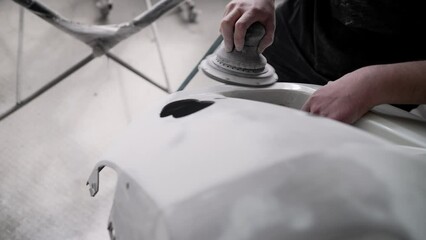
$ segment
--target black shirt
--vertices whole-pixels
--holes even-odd
[[[380,0],[289,0],[279,10],[288,23],[289,30],[298,48],[315,71],[327,79],[334,80],[349,72],[364,66],[426,59],[426,10],[424,1]]]

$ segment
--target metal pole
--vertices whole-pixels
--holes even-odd
[[[153,85],[157,87],[163,91],[167,93],[170,93],[167,91],[169,90],[164,87],[156,83],[151,79],[133,67],[110,52],[106,52],[105,55],[113,60],[117,63],[121,65],[129,70],[147,81]]]
[[[186,78],[182,83],[180,86],[177,91],[181,91],[185,89],[186,87],[197,73],[198,73],[199,69],[198,68],[199,65],[202,61],[204,59],[209,55],[213,53],[218,47],[222,41],[223,39],[221,35],[214,41],[214,42],[210,47],[208,50],[199,61],[197,64]]]
[[[9,110],[4,113],[0,115],[0,121],[4,120],[6,118],[21,108],[53,87],[59,83],[67,77],[88,63],[96,57],[92,54],[91,54],[77,63],[69,69],[57,77],[52,81],[48,83],[34,93],[32,94],[28,97],[24,99],[18,104],[17,104]]]
[[[22,71],[23,51],[23,45],[24,25],[24,16],[25,12],[23,7],[20,7],[19,14],[19,26],[18,43],[17,56],[16,77],[15,94],[15,98],[16,104],[20,104],[21,100],[21,89]]]
[[[155,21],[167,12],[180,4],[183,0],[162,0],[157,3],[148,10],[139,15],[131,21],[119,24],[101,25],[91,25],[83,24],[71,21],[63,17],[36,0],[12,0],[24,7],[59,29],[67,33],[85,43],[93,48],[94,52],[97,56],[103,55],[107,51],[123,40],[138,32]]]
[[[166,84],[166,88],[167,88],[169,93],[171,92],[171,88],[170,83],[167,72],[167,70],[160,42],[157,25],[154,21],[151,25],[152,32],[153,32],[158,53],[160,59],[160,63],[162,67],[163,75],[165,79]],[[145,0],[148,10],[152,8],[152,4],[151,0]]]

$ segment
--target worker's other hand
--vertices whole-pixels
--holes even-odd
[[[225,49],[229,52],[233,50],[234,46],[237,51],[241,51],[244,45],[244,40],[247,29],[255,22],[260,22],[265,27],[266,33],[259,45],[258,50],[259,52],[263,52],[266,48],[272,44],[274,36],[275,26],[275,9],[274,0],[233,0],[226,6],[224,16],[221,23],[220,31],[224,39]]]
[[[337,80],[329,83],[316,91],[307,101],[301,109],[305,111],[317,115],[326,117],[343,122],[351,124],[358,120],[374,106],[373,102],[373,94],[370,93],[373,88],[372,85],[367,85],[368,81],[365,73],[361,70],[349,73]]]

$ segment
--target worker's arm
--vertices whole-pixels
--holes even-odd
[[[235,45],[235,50],[241,51],[244,44],[244,39],[247,29],[255,22],[259,22],[265,27],[266,33],[259,45],[258,51],[261,52],[273,43],[275,27],[275,0],[233,0],[226,6],[224,16],[221,23],[220,30],[224,40],[226,50],[231,52]]]
[[[308,112],[348,123],[353,123],[363,116],[368,110],[377,105],[382,104],[422,104],[426,103],[426,61],[416,61],[414,62],[408,62],[392,64],[367,66],[347,74],[336,81],[331,82],[318,90],[312,95],[304,105],[302,109]]]

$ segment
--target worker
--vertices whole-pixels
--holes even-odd
[[[227,51],[242,49],[247,28],[254,22],[261,22],[265,27],[266,33],[259,45],[258,51],[263,52],[269,62],[276,70],[280,81],[306,83],[324,85],[309,98],[302,108],[304,111],[348,123],[354,123],[373,107],[380,104],[398,104],[405,109],[413,108],[409,104],[426,104],[426,15],[423,1],[379,0],[375,1],[365,0],[286,0],[275,9],[275,0],[233,0],[226,7],[220,28]]]

